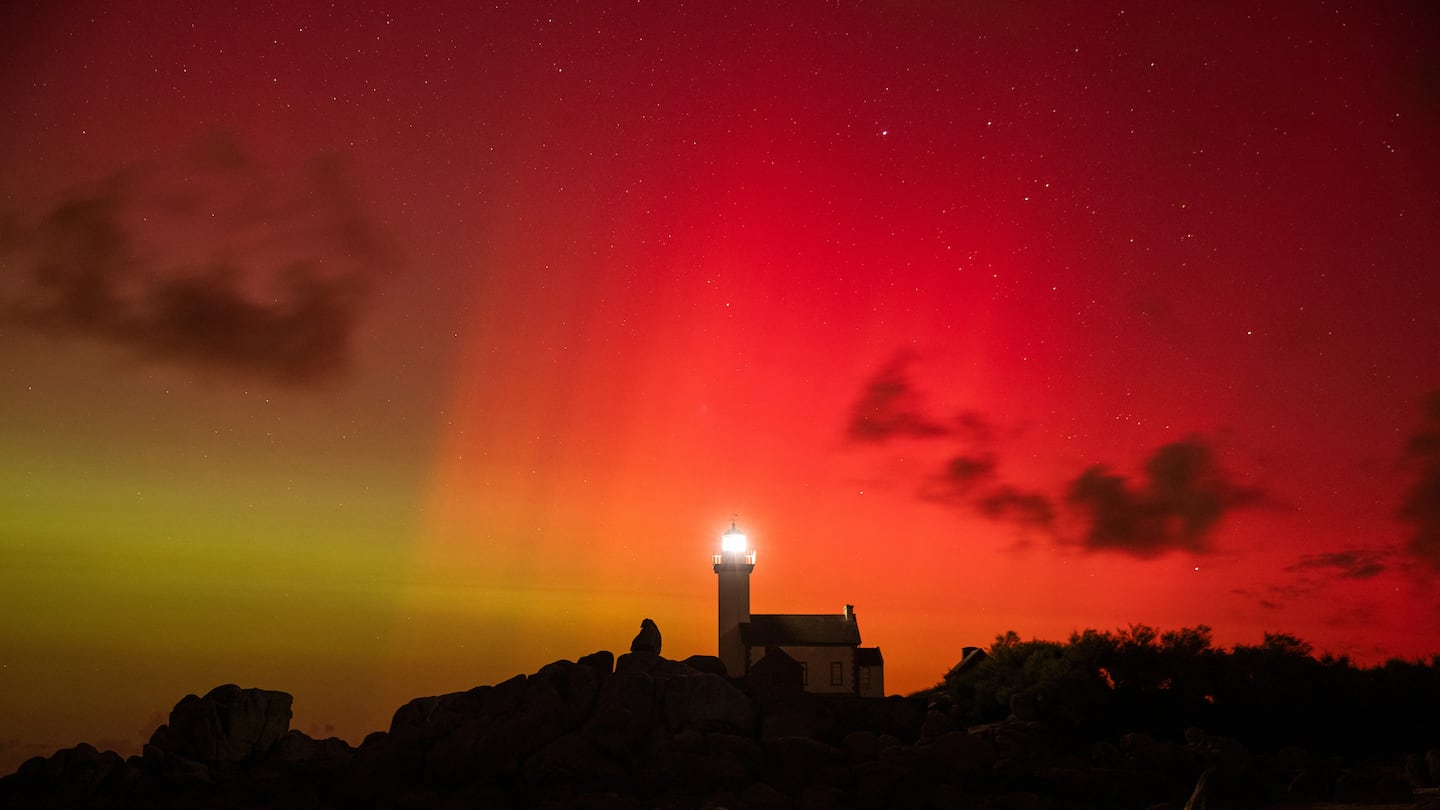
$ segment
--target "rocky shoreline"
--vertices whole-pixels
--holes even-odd
[[[498,684],[410,701],[396,711],[389,730],[372,733],[356,748],[337,738],[316,740],[290,727],[292,697],[286,693],[228,685],[182,699],[140,754],[126,759],[84,744],[30,760],[0,782],[0,806],[46,808],[807,808],[1158,808],[1320,806],[1322,802],[1440,808],[1432,788],[1440,774],[1440,749],[1363,762],[1316,756],[1295,745],[1264,753],[1193,727],[1172,741],[1133,731],[1110,739],[1086,740],[1042,719],[1021,699],[1001,722],[966,727],[942,705],[920,697],[858,698],[778,690],[727,677],[720,661],[708,655],[672,661],[649,651],[616,656],[604,651],[552,664]]]

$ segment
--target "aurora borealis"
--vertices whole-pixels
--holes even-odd
[[[668,657],[715,652],[713,551],[734,514],[759,553],[751,591],[757,612],[820,612],[855,604],[866,644],[882,646],[892,692],[932,685],[961,653],[1007,630],[1054,640],[1086,627],[1210,625],[1225,646],[1280,630],[1364,663],[1440,653],[1440,228],[1438,16],[1427,4],[1073,4],[800,0],[784,4],[635,2],[238,7],[232,4],[13,3],[0,12],[0,731],[0,771],[83,739],[132,754],[180,696],[230,682],[294,693],[297,729],[357,742],[409,698],[486,684],[601,648],[621,651],[646,615],[659,623]]]

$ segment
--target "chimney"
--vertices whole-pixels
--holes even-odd
[[[855,620],[854,611],[854,606],[850,604],[845,604],[843,610],[844,621],[851,622]]]

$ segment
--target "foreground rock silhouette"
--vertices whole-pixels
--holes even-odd
[[[1214,807],[1242,807],[1300,798],[1410,802],[1411,787],[1398,773],[1315,760],[1298,748],[1262,758],[1235,742],[1192,729],[1184,740],[1160,741],[1138,732],[1110,740],[1073,740],[1019,699],[1005,721],[965,729],[945,707],[917,698],[868,699],[777,691],[728,678],[718,658],[697,655],[678,662],[644,650],[616,658],[605,650],[492,685],[410,701],[396,711],[389,729],[369,735],[357,749],[338,739],[316,740],[290,728],[291,695],[228,685],[182,699],[139,756],[127,759],[84,744],[29,761],[0,783],[0,807],[38,808],[816,808],[1181,808],[1192,795]],[[1405,766],[1429,778],[1433,757],[1412,758]]]

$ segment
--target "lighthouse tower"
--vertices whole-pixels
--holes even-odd
[[[721,536],[721,553],[713,555],[713,566],[718,578],[718,655],[731,677],[740,677],[746,673],[746,657],[739,626],[750,621],[750,575],[755,565],[755,552],[749,549],[747,539],[732,520],[732,526]]]

